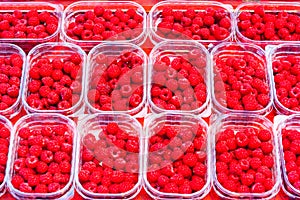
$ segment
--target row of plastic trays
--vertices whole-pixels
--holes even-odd
[[[3,177],[1,187],[2,193],[5,193],[6,186],[13,196],[19,198],[45,198],[68,199],[74,195],[74,188],[85,198],[134,198],[143,186],[150,196],[160,199],[175,199],[183,196],[187,198],[205,198],[212,186],[218,195],[226,199],[242,198],[257,198],[272,199],[282,187],[289,196],[295,198],[299,197],[299,187],[298,182],[292,175],[290,162],[296,162],[289,156],[297,150],[287,146],[287,140],[294,143],[290,138],[299,137],[299,116],[295,115],[277,119],[274,125],[267,119],[258,115],[246,115],[242,116],[232,114],[224,115],[213,122],[210,129],[205,121],[195,115],[162,113],[158,115],[153,115],[147,118],[143,129],[139,122],[127,114],[95,114],[85,116],[78,121],[78,127],[71,119],[59,114],[33,114],[22,117],[14,126],[6,119],[1,116],[1,148],[9,148],[7,163],[3,163],[3,158],[1,154],[1,173]],[[242,173],[249,173],[254,170],[259,174],[265,173],[265,178],[272,181],[262,190],[255,190],[253,185],[250,181],[250,192],[240,192],[224,183],[220,172],[225,156],[231,149],[219,154],[227,137],[238,137],[232,139],[237,142],[238,147],[244,141],[239,138],[243,133],[252,134],[258,134],[261,141],[261,147],[253,148],[254,143],[249,144],[248,151],[253,151],[251,159],[257,159],[261,151],[263,158],[258,170],[250,160],[250,168]],[[167,177],[167,180],[175,181],[180,189],[182,182],[175,177],[182,176],[192,185],[195,176],[201,179],[203,184],[192,186],[193,190],[184,194],[181,190],[167,190],[162,179]],[[111,126],[123,132],[123,140],[129,143],[136,140],[136,147],[131,146],[114,146],[118,143],[113,139]],[[46,137],[47,131],[54,131],[56,138],[63,125],[64,131],[61,136],[66,138],[63,143],[53,143],[54,136]],[[51,181],[58,182],[57,173],[69,177],[54,189],[49,189],[52,187],[45,176],[50,174]],[[38,190],[38,185],[31,181],[30,175],[40,176],[40,184],[48,185],[48,193]],[[34,166],[33,157],[48,163],[48,172],[43,175],[39,166]],[[39,156],[36,150],[38,145],[34,143],[38,137],[49,138],[46,142],[41,144],[42,151]],[[121,185],[120,178],[127,183],[130,181],[131,185],[119,190],[115,193],[112,185]],[[192,155],[196,156],[197,165],[184,158]],[[63,152],[67,152],[68,159],[55,155]],[[270,133],[269,138],[259,136],[260,132]],[[3,127],[8,129],[10,134],[4,137]],[[62,163],[69,162],[69,170],[65,170]],[[157,138],[165,138],[168,142],[161,143]],[[202,166],[202,171],[196,171],[196,165]],[[169,136],[171,130],[176,131],[174,136]],[[27,144],[30,152],[23,152]],[[66,143],[70,144],[68,149],[64,148]],[[262,147],[267,143],[271,148]],[[86,179],[86,171],[91,171]],[[247,145],[238,149],[247,149]],[[19,177],[23,180],[18,185]],[[123,164],[119,160],[128,161]],[[266,156],[269,162],[264,162]],[[267,168],[271,162],[272,167]],[[232,176],[227,175],[232,181]],[[58,150],[52,153],[58,146]],[[108,183],[104,179],[109,178]],[[28,183],[31,189],[27,189]],[[48,153],[46,158],[44,152]],[[282,168],[282,179],[280,168]],[[7,141],[6,146],[3,141]],[[234,135],[230,136],[231,131]]]
[[[176,113],[200,114],[205,117],[210,115],[211,109],[220,113],[248,113],[265,115],[271,111],[273,104],[280,114],[295,114],[299,112],[297,104],[293,106],[284,103],[286,99],[298,100],[297,69],[299,46],[287,44],[268,47],[266,51],[257,46],[251,44],[225,43],[218,45],[209,53],[202,45],[192,41],[175,42],[163,42],[154,47],[150,54],[149,58],[141,48],[132,44],[123,43],[107,44],[101,44],[92,49],[87,57],[79,46],[68,43],[49,43],[41,44],[32,49],[27,56],[19,47],[9,44],[1,44],[1,58],[8,58],[15,53],[23,58],[22,72],[19,81],[18,95],[10,97],[7,93],[7,88],[2,91],[2,101],[6,103],[4,99],[8,96],[14,102],[1,111],[1,114],[10,118],[17,115],[23,105],[28,113],[42,112],[59,113],[69,116],[73,116],[77,114],[102,112],[119,112],[134,115],[145,116],[145,107],[149,106],[154,113],[160,113],[171,109]],[[40,60],[48,59],[52,64],[56,59],[68,64],[68,59],[75,55],[80,56],[80,62],[68,85],[63,82],[62,78],[52,74],[57,69],[51,69],[50,75],[44,75],[43,71],[45,68],[37,66]],[[61,87],[70,89],[72,98],[67,99],[70,105],[66,108],[57,106],[58,102],[51,103],[51,97],[48,93],[56,91],[60,102],[64,100],[64,95],[61,91]],[[246,63],[245,58],[251,59],[244,69],[236,69],[223,63],[234,61]],[[121,63],[117,70],[128,68],[126,72],[113,78],[106,75],[118,65],[114,63]],[[130,66],[123,61],[125,56],[139,60],[137,64]],[[15,76],[5,70],[6,64],[2,64],[2,76],[11,78]],[[247,96],[251,95],[257,103],[256,107],[246,104],[253,101],[247,101]],[[287,73],[292,79],[285,80],[281,73]],[[9,81],[5,78],[1,84],[5,88]],[[108,98],[106,106],[98,98]],[[41,91],[43,87],[50,90],[46,95]],[[48,86],[44,78],[52,80],[52,84]],[[253,77],[247,74],[250,67],[252,71]],[[60,91],[56,89],[55,83],[61,86]],[[178,60],[181,62],[178,69],[175,64]],[[290,67],[285,70],[281,67],[286,64]],[[39,83],[37,89],[33,89],[35,82]],[[291,64],[292,61],[286,58],[293,58],[296,63]],[[265,101],[261,101],[260,96],[264,97]],[[31,97],[38,100],[32,102]],[[42,99],[46,99],[48,103],[44,103]],[[192,69],[188,72],[186,66]],[[103,87],[109,90],[103,92]],[[36,71],[38,77],[33,76]],[[237,103],[242,107],[235,107]],[[239,87],[234,84],[241,84]],[[61,73],[65,73],[64,68]]]
[[[248,37],[244,30],[240,30],[239,21],[240,23],[239,14],[245,12],[253,14],[257,6],[263,6],[265,13],[278,14],[282,12],[294,15],[297,15],[300,5],[294,2],[243,3],[234,10],[232,6],[213,1],[201,2],[191,1],[187,2],[173,1],[165,1],[154,5],[148,15],[142,6],[134,2],[128,1],[117,2],[105,1],[100,2],[92,1],[85,1],[72,3],[64,10],[62,5],[42,2],[1,2],[1,13],[13,15],[14,10],[22,11],[24,14],[32,10],[36,10],[39,12],[46,11],[53,14],[57,19],[58,24],[55,31],[47,37],[41,38],[26,38],[18,36],[20,38],[6,38],[4,33],[0,40],[1,42],[12,43],[19,45],[26,51],[28,51],[37,44],[48,42],[55,42],[60,38],[64,41],[79,45],[85,50],[89,50],[96,45],[102,42],[110,42],[114,41],[129,42],[138,45],[142,44],[148,36],[154,44],[162,41],[179,40],[189,40],[194,39],[208,47],[227,41],[235,39],[242,42],[248,42],[256,44],[262,47],[271,44],[280,44],[283,39],[289,43],[295,42],[299,39],[288,38],[274,39],[270,38],[264,40],[263,38],[257,39]],[[181,26],[177,29],[172,28],[175,19],[171,17],[171,25],[161,25],[161,22],[170,20],[163,15],[164,9],[181,12],[181,14],[191,10],[197,14],[203,20],[205,15],[213,16],[216,11],[221,13],[223,17],[229,18],[229,25],[223,25],[227,30],[224,37],[207,37],[199,34],[199,26],[194,33],[187,33],[183,31]],[[123,29],[114,32],[113,36],[109,37],[103,36],[99,32],[90,32],[95,24],[99,23],[104,24],[106,29],[110,31],[116,29],[110,28],[111,24],[107,25],[106,22],[110,22],[111,18],[118,16],[115,23]],[[128,18],[120,26],[121,18],[117,13],[121,11],[125,13],[129,10],[134,11],[138,17],[133,20],[135,24],[125,29],[123,28],[128,25]],[[95,7],[100,7],[109,13],[108,17],[103,17],[100,10],[100,17],[93,15],[93,17],[80,21],[78,16],[83,16],[87,12],[94,11]],[[264,24],[257,27],[251,23],[247,26],[255,27],[258,30],[264,31]],[[260,16],[255,16],[252,22],[256,21],[261,22],[263,18]],[[80,35],[84,30],[90,30],[84,34],[92,36],[81,38]],[[203,24],[200,28],[212,29],[209,21],[207,26]],[[87,21],[92,24],[90,28],[85,28],[83,24]],[[191,25],[186,25],[188,29],[190,30]],[[297,22],[294,22],[294,30]],[[73,33],[75,27],[77,32]],[[179,24],[184,22],[179,20]],[[78,28],[83,30],[78,32]],[[92,38],[95,33],[96,37]],[[215,15],[216,20],[219,20]]]

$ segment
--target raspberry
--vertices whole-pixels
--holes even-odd
[[[267,168],[272,168],[274,165],[274,160],[272,156],[265,156],[262,160],[262,165],[269,167]]]
[[[108,133],[108,134],[112,134],[113,135],[117,134],[119,130],[119,127],[117,123],[113,122],[109,123],[108,123],[106,127],[106,129]]]
[[[44,162],[40,161],[37,163],[36,170],[38,173],[45,173],[48,169],[48,165]]]
[[[197,161],[197,159],[196,155],[189,153],[183,156],[183,163],[187,165],[188,166],[192,167],[196,165]]]
[[[251,168],[256,169],[258,169],[261,165],[262,162],[261,161],[259,158],[253,158],[250,160],[250,164]]]
[[[243,185],[249,186],[253,184],[252,183],[254,182],[254,175],[246,173],[243,173],[241,177],[241,181]]]
[[[248,158],[249,154],[248,156],[248,151],[246,149],[242,148],[237,148],[239,149],[236,149],[234,153],[235,153],[235,157],[240,160],[243,159],[244,159]]]
[[[22,192],[31,193],[32,191],[32,187],[30,187],[28,183],[21,183],[19,187],[19,190]]]

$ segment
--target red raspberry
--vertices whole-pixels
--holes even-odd
[[[89,180],[90,178],[90,171],[86,170],[81,170],[78,175],[79,179],[81,182],[85,182]]]
[[[28,183],[21,183],[19,187],[19,190],[22,192],[31,193],[32,191],[32,187],[30,187]]]
[[[198,191],[202,189],[205,184],[204,180],[201,178],[197,176],[193,176],[191,181],[190,184],[192,190],[194,191]]]
[[[49,193],[54,192],[55,192],[59,190],[60,188],[60,184],[58,183],[50,183],[48,186],[48,192],[51,192]]]
[[[35,190],[34,191],[38,193],[47,193],[48,191],[48,189],[46,185],[42,184],[38,184],[35,188]]]
[[[239,160],[248,158],[249,154],[248,156],[248,151],[246,149],[242,148],[239,148],[234,151],[235,155],[236,158],[239,159]]]
[[[117,134],[120,129],[119,128],[118,124],[114,122],[111,122],[107,124],[106,129],[108,133],[113,135]]]
[[[250,164],[251,168],[256,169],[258,169],[261,165],[262,163],[260,159],[258,158],[253,158],[250,160]]]
[[[197,158],[195,154],[187,153],[189,154],[187,154],[183,156],[183,160],[184,164],[189,165],[187,166],[193,167],[195,166],[197,162]]]
[[[37,163],[36,170],[37,172],[42,174],[43,173],[47,172],[48,168],[48,165],[44,162],[40,161]]]
[[[14,188],[19,189],[20,185],[24,182],[24,179],[19,175],[14,175],[12,178],[11,182]]]
[[[252,174],[247,173],[243,173],[241,177],[241,180],[242,184],[247,186],[251,186],[254,181],[254,175]]]

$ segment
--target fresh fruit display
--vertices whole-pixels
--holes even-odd
[[[264,5],[258,5],[253,8],[254,9],[249,11],[243,10],[238,14],[237,21],[237,27],[240,33],[248,39],[260,41],[260,40],[275,41],[281,40],[288,41],[300,41],[300,18],[298,14],[291,10],[287,11],[288,10],[276,10],[278,9],[270,10],[265,10]],[[278,7],[275,4],[274,7]],[[279,5],[283,8],[283,5]]]
[[[0,17],[0,38],[6,39],[13,38],[25,39],[27,38],[29,39],[46,38],[54,34],[58,29],[58,18],[52,13],[48,11],[44,11],[40,12],[34,9],[24,12],[21,10],[15,10],[12,12],[1,12]]]
[[[19,98],[21,88],[21,83],[23,72],[24,65],[22,64],[25,62],[22,55],[15,53],[7,56],[1,56],[0,61],[0,97],[0,110],[5,110],[13,106]]]
[[[275,90],[277,98],[284,108],[289,109],[295,111],[300,111],[300,56],[293,54],[288,55],[275,56],[272,62],[272,66],[275,85]]]
[[[272,136],[272,132],[266,129],[257,129],[259,128],[240,126],[238,125],[231,128],[226,128],[216,134],[215,139],[216,141],[214,150],[216,154],[216,174],[218,182],[227,190],[231,192],[244,193],[263,193],[271,190],[275,184],[275,179],[274,166],[276,161],[273,154],[274,148]]]
[[[105,125],[101,125],[101,130],[95,135],[92,131],[94,130],[88,130],[83,137],[81,142],[80,163],[78,177],[79,182],[83,189],[92,193],[103,194],[120,194],[125,193],[133,189],[138,182],[139,172],[140,167],[139,164],[139,150],[140,152],[139,144],[140,142],[135,130],[126,130],[119,126],[117,122],[110,122]]]
[[[205,40],[219,40],[217,41],[228,39],[229,35],[230,36],[232,24],[231,23],[230,13],[226,9],[222,8],[218,8],[208,7],[204,10],[200,10],[192,8],[189,8],[185,10],[175,9],[167,6],[162,9],[160,14],[158,15],[156,20],[158,21],[156,29],[158,35],[164,38],[173,39],[182,39]]]
[[[16,134],[16,140],[18,140],[16,150],[16,156],[12,163],[12,172],[11,183],[14,188],[25,193],[52,193],[63,190],[72,180],[72,176],[70,175],[74,169],[72,166],[72,159],[75,159],[72,154],[73,150],[73,138],[74,136],[72,131],[68,125],[57,123],[51,123],[47,124],[43,123],[43,126],[29,126],[20,128]]]
[[[208,169],[207,148],[207,129],[201,124],[188,124],[187,122],[175,121],[177,122],[167,121],[169,122],[157,124],[154,126],[149,127],[151,136],[148,140],[148,149],[147,176],[146,180],[154,190],[164,193],[170,193],[184,195],[197,193],[200,195],[199,191],[203,192],[203,188],[207,188],[207,184],[209,180]],[[154,121],[159,120],[157,119],[150,123],[154,125]],[[171,120],[172,116],[167,117]]]
[[[7,163],[8,159],[9,144],[10,140],[11,132],[10,127],[7,126],[4,122],[2,118],[1,117],[0,128],[0,147],[1,151],[0,156],[0,185],[5,182],[6,168]]]
[[[300,153],[298,149],[298,144],[300,141],[300,131],[296,129],[286,129],[288,128],[281,130],[282,136],[282,143],[283,153],[284,157],[283,158],[285,162],[285,168],[284,172],[289,182],[296,190],[300,190],[300,177],[299,170],[300,162],[299,164],[300,156],[299,158]]]
[[[224,44],[224,49],[220,46],[220,50],[216,47],[213,57],[213,68],[214,76],[212,77],[214,80],[214,92],[213,94],[217,103],[231,111],[256,111],[263,110],[270,106],[271,99],[270,82],[264,55],[260,55],[259,53],[254,53],[247,49],[253,48],[254,47],[228,43],[230,44]],[[258,48],[256,52],[260,52]]]
[[[84,54],[75,51],[74,49],[70,50],[67,44],[65,45],[61,43],[47,43],[46,46],[40,44],[39,49],[43,49],[42,52],[37,54],[39,56],[33,56],[36,52],[31,54],[31,58],[28,67],[26,87],[24,99],[27,103],[27,109],[36,111],[43,110],[52,110],[50,111],[56,110],[60,112],[64,111],[73,112],[77,109],[74,107],[79,104],[81,100],[82,92],[83,68],[85,64],[85,59]],[[71,47],[75,49],[75,46]]]
[[[109,9],[102,7],[101,5],[95,6],[93,10],[89,10],[81,13],[77,13],[70,18],[68,24],[66,32],[67,36],[68,36],[74,40],[130,40],[138,36],[142,33],[143,27],[144,18],[138,13],[136,9],[129,9],[125,11],[122,9]]]
[[[151,101],[158,107],[164,110],[184,110],[188,111],[195,110],[204,105],[207,100],[206,71],[205,72],[206,63],[205,59],[197,49],[183,55],[163,54],[156,58],[153,64],[152,74],[151,79],[152,85],[150,93],[151,93]]]
[[[129,111],[141,106],[143,102],[145,82],[144,73],[144,59],[138,50],[125,50],[119,55],[106,55],[100,52],[90,66],[90,70],[87,77],[88,79],[89,89],[87,92],[87,98],[90,105],[97,110],[108,111]]]

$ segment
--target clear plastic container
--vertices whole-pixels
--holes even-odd
[[[299,50],[300,52],[300,45],[296,44],[282,44],[280,45],[274,46],[270,45],[266,47],[266,50],[268,58],[267,58],[269,70],[271,73],[272,87],[274,98],[274,104],[275,108],[279,114],[289,115],[294,114],[300,114],[300,111],[293,110],[284,106],[279,100],[277,94],[276,84],[274,78],[273,62],[277,59],[279,59],[286,56],[293,55],[299,59],[300,57]]]
[[[25,76],[24,87],[23,91],[22,100],[24,107],[27,113],[57,113],[69,116],[74,116],[80,114],[78,113],[83,113],[84,109],[83,104],[83,93],[85,82],[84,83],[85,78],[86,56],[85,52],[78,46],[73,44],[60,42],[62,43],[49,43],[41,44],[35,47],[31,50],[27,56],[26,71]],[[59,58],[62,59],[66,57],[71,55],[73,53],[78,53],[81,57],[82,61],[80,65],[81,69],[81,76],[77,77],[78,80],[81,84],[81,93],[77,95],[79,95],[79,100],[75,104],[73,103],[70,108],[62,110],[39,110],[30,106],[27,102],[27,97],[29,94],[28,88],[28,84],[30,80],[29,75],[29,71],[36,60],[40,58],[48,58],[51,60],[55,58]]]
[[[15,116],[20,112],[22,105],[21,99],[22,91],[24,87],[24,81],[26,61],[26,55],[23,50],[19,47],[13,44],[6,44],[2,43],[4,44],[0,44],[0,58],[6,58],[11,55],[14,54],[19,54],[22,58],[23,59],[22,74],[20,81],[20,89],[19,94],[14,104],[12,105],[8,108],[4,110],[0,110],[0,114],[9,118],[11,118]]]
[[[231,41],[233,37],[234,33],[233,22],[233,7],[228,4],[223,4],[219,2],[213,1],[200,1],[202,2],[194,1],[163,1],[154,5],[150,11],[148,16],[149,20],[149,36],[151,40],[154,44],[164,41],[181,40],[187,41],[192,39],[188,36],[182,35],[177,37],[173,39],[163,37],[158,34],[158,29],[159,31],[158,25],[162,20],[160,14],[164,8],[171,8],[176,10],[185,11],[188,9],[194,9],[195,11],[202,12],[209,8],[217,10],[221,9],[227,12],[231,20],[230,35],[226,39],[218,41],[216,40],[194,40],[201,43],[207,47],[211,47],[222,42],[227,41]]]
[[[93,83],[99,85],[102,77],[106,76],[108,69],[112,64],[117,64],[114,62],[119,62],[122,57],[128,53],[132,53],[141,58],[143,63],[131,68],[129,67],[128,71],[121,75],[116,78],[115,87],[109,94],[111,97],[111,110],[114,112],[116,112],[139,116],[143,116],[144,114],[143,110],[144,110],[146,102],[146,92],[147,86],[146,78],[148,58],[145,52],[139,47],[133,44],[123,43],[111,43],[107,44],[100,44],[96,46],[92,49],[88,55],[88,61],[86,73],[85,86],[85,102],[90,113],[96,113],[111,112],[111,111],[107,111],[101,107],[95,107],[95,99],[90,100],[88,97],[89,91],[92,89],[98,89]],[[131,106],[129,103],[131,98],[137,90],[142,87],[143,91],[141,102],[135,107]],[[124,85],[129,85],[131,89],[128,95],[120,98],[118,97]],[[133,76],[137,73],[140,75],[142,80],[138,83],[132,81]],[[125,103],[124,107],[118,108],[121,103],[121,99]],[[122,66],[122,69],[127,67]]]
[[[216,153],[215,148],[220,132],[221,132],[228,128],[233,129],[235,133],[239,130],[246,128],[253,128],[261,130],[263,129],[271,131],[273,133],[271,136],[271,141],[273,145],[273,149],[272,154],[274,158],[274,165],[272,169],[271,168],[274,184],[273,188],[265,192],[261,193],[239,193],[230,191],[224,188],[218,180],[215,167],[213,169],[213,187],[216,193],[223,199],[269,199],[273,199],[280,190],[281,184],[281,177],[279,156],[278,147],[278,142],[276,133],[272,131],[273,125],[271,121],[266,118],[262,116],[250,114],[241,115],[235,114],[225,114],[214,121],[211,127],[211,138],[212,150],[211,152],[213,157],[211,166],[216,166]]]
[[[276,121],[274,129],[277,133],[279,140],[279,146],[280,158],[282,169],[282,177],[283,181],[282,186],[284,192],[291,198],[299,199],[300,197],[300,190],[295,188],[292,184],[288,179],[288,177],[286,167],[286,163],[284,158],[283,139],[282,131],[283,129],[290,130],[295,130],[299,131],[300,125],[300,115],[293,114],[295,115],[285,116],[277,116],[275,121]]]
[[[210,192],[211,186],[211,171],[212,167],[211,163],[210,140],[210,136],[208,133],[208,126],[206,122],[201,118],[194,115],[186,114],[175,114],[168,112],[164,112],[166,113],[149,115],[145,120],[144,129],[145,134],[146,132],[145,145],[145,153],[143,167],[144,172],[143,175],[143,186],[146,192],[154,199],[162,200],[163,199],[205,199],[205,196]],[[201,129],[201,133],[200,137],[204,139],[201,150],[195,150],[195,153],[199,155],[199,158],[203,158],[203,164],[206,165],[205,183],[203,185],[202,189],[196,192],[189,194],[174,193],[170,193],[159,191],[150,184],[147,173],[150,172],[154,172],[163,168],[169,166],[179,158],[179,159],[184,155],[181,155],[188,149],[190,144],[196,139],[198,134],[196,135],[192,135],[192,141],[188,140],[179,147],[182,151],[181,150],[182,154],[178,154],[176,157],[177,159],[173,158],[165,158],[161,155],[168,155],[172,153],[173,145],[176,143],[174,139],[170,140],[170,142],[165,146],[154,151],[150,151],[150,137],[157,135],[158,132],[163,131],[163,127],[167,127],[165,126],[172,127],[177,130],[181,128],[188,128],[193,130],[197,130]],[[150,157],[154,158],[161,156],[163,160],[159,162],[161,165],[151,162]],[[180,132],[174,138],[179,138]],[[173,173],[175,169],[172,168],[171,170]],[[182,134],[188,134],[186,131]],[[174,147],[174,150],[178,147]]]
[[[4,174],[5,174],[3,182],[0,185],[0,196],[4,195],[6,191],[6,183],[8,178],[9,162],[8,164],[9,159],[8,159],[5,170]],[[4,116],[0,116],[0,124],[3,125],[10,130],[11,136],[12,134],[13,126],[11,122],[6,118]],[[9,137],[8,140],[7,138],[9,144],[11,140]],[[8,158],[10,158],[9,155]]]
[[[38,12],[47,11],[51,13],[57,17],[58,21],[58,26],[56,31],[51,35],[45,38],[12,38],[0,38],[0,42],[3,43],[12,43],[17,45],[21,47],[25,52],[29,52],[33,47],[39,44],[47,42],[54,42],[58,41],[61,23],[63,7],[62,5],[58,3],[54,4],[47,2],[12,2],[6,1],[8,2],[0,2],[0,6],[1,8],[0,13],[13,13],[14,10],[18,10],[24,12],[22,13],[27,12],[31,10],[37,10]]]
[[[161,71],[155,71],[154,66],[158,60],[162,56],[168,56],[171,61],[176,57],[180,57],[184,58],[187,62],[193,65],[204,79],[204,83],[206,86],[206,99],[201,106],[198,104],[196,109],[182,109],[184,101],[180,102],[180,110],[172,110],[173,113],[182,114],[180,113],[193,114],[199,114],[203,117],[208,117],[211,112],[210,87],[209,76],[210,78],[210,65],[209,54],[204,46],[194,41],[166,41],[160,43],[153,48],[151,52],[149,57],[148,76],[147,95],[148,103],[152,112],[157,113],[161,113],[167,111],[167,110],[158,106],[153,102],[151,92],[152,84],[157,84],[162,85],[157,82],[158,81],[153,79],[154,72],[161,73]],[[188,89],[194,90],[195,87],[192,87],[188,81],[184,76],[178,75],[177,71],[170,66],[162,73],[168,73],[173,74],[173,71],[175,71],[175,75],[174,80],[179,79],[177,80],[183,79],[188,84],[187,88],[183,89],[178,88],[175,92],[173,89],[169,88],[177,97],[176,92],[182,90],[182,92]],[[194,91],[193,95],[197,94]],[[188,57],[192,55],[194,57]],[[164,88],[168,88],[167,86]],[[167,71],[170,70],[170,72]]]
[[[125,114],[108,114],[106,113],[102,114],[98,113],[96,114],[86,115],[79,119],[78,125],[78,129],[79,137],[77,141],[77,153],[78,157],[76,161],[75,178],[75,183],[76,191],[85,199],[132,199],[138,195],[142,187],[142,170],[143,148],[143,133],[141,124],[134,118],[129,115]],[[91,151],[95,152],[95,149],[91,149],[88,142],[93,142],[90,140],[85,140],[85,136],[92,135],[97,139],[98,144],[104,144],[101,142],[106,142],[106,147],[100,147],[99,150],[106,153],[101,154],[104,159],[97,157],[98,153],[92,154],[94,155],[93,160],[96,159],[100,162],[99,165],[108,168],[125,173],[133,173],[138,174],[137,182],[132,189],[126,192],[110,193],[94,193],[85,189],[81,183],[78,176],[79,172],[82,167],[82,153],[84,148]],[[139,141],[139,153],[131,152],[117,146],[111,142],[111,138],[107,135],[104,134],[105,130],[104,126],[105,126],[112,122],[117,123],[120,129],[128,133],[130,137],[137,137]],[[112,153],[114,159],[123,158],[130,156],[135,158],[137,163],[135,163],[138,168],[122,169],[119,170],[115,168],[113,162],[111,163],[106,161],[105,158],[111,158]],[[126,165],[133,164],[132,162],[126,162]],[[106,151],[108,148],[115,150]]]
[[[42,113],[33,114],[27,115],[19,119],[14,126],[12,135],[10,148],[9,157],[10,158],[8,163],[10,167],[7,170],[8,175],[7,182],[8,188],[13,197],[19,199],[60,199],[58,200],[71,199],[74,194],[73,182],[75,167],[77,134],[76,125],[71,119],[60,114]],[[11,182],[14,173],[14,169],[13,165],[18,156],[17,153],[17,148],[21,139],[18,134],[21,129],[25,127],[36,128],[40,128],[46,125],[66,125],[72,133],[72,151],[71,170],[69,180],[65,187],[55,192],[49,193],[28,193],[22,192],[14,187]]]
[[[234,13],[234,25],[236,37],[237,40],[242,42],[255,44],[260,46],[264,48],[267,45],[273,44],[274,45],[282,44],[283,42],[286,43],[292,44],[300,42],[300,41],[292,41],[272,40],[261,40],[261,41],[250,39],[244,36],[239,29],[238,26],[239,19],[238,18],[241,12],[245,11],[250,12],[254,12],[255,7],[259,6],[263,6],[266,13],[271,12],[276,13],[282,11],[284,11],[288,13],[292,13],[298,15],[298,14],[300,10],[300,4],[297,2],[277,2],[273,1],[275,2],[248,2],[240,4],[235,10]]]
[[[62,28],[61,35],[62,40],[68,42],[76,44],[82,47],[86,51],[88,51],[95,46],[100,43],[109,42],[127,42],[132,43],[137,45],[141,45],[146,39],[147,35],[147,23],[146,18],[147,15],[145,10],[142,6],[135,2],[131,1],[100,1],[102,2],[96,1],[78,1],[80,2],[75,2],[69,5],[64,11],[62,24],[63,24]],[[87,11],[93,10],[95,6],[100,6],[105,9],[109,9],[114,12],[116,9],[120,9],[123,11],[130,9],[136,10],[138,14],[142,16],[143,18],[142,28],[131,29],[136,31],[135,37],[130,40],[123,40],[125,39],[120,40],[112,38],[112,40],[106,40],[108,41],[102,40],[103,41],[97,40],[75,40],[67,35],[67,29],[69,24],[74,21],[74,18],[77,14],[84,13]],[[119,36],[123,36],[125,32],[122,32],[117,35]]]
[[[271,112],[273,103],[273,96],[272,87],[271,74],[267,66],[265,51],[258,46],[252,44],[232,43],[222,43],[213,48],[211,52],[211,67],[212,71],[210,79],[211,79],[212,96],[212,100],[213,110],[219,113],[235,113],[252,114],[256,114],[265,115]],[[257,58],[260,62],[260,63],[264,68],[265,78],[264,82],[268,85],[269,93],[269,101],[267,105],[262,108],[258,110],[246,110],[230,109],[227,104],[225,84],[223,80],[219,69],[217,69],[216,63],[216,59],[224,57],[229,57],[233,58],[242,57],[244,54],[253,56]]]

